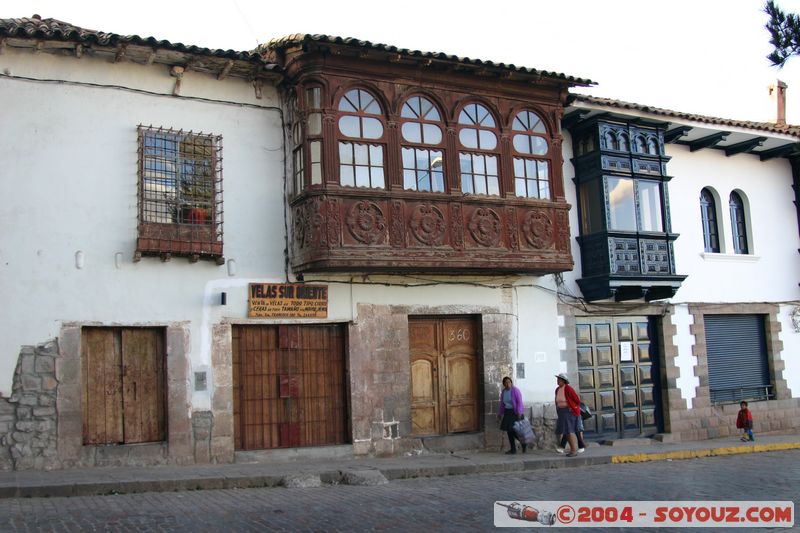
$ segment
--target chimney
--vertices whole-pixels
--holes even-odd
[[[776,125],[786,125],[786,94],[787,84],[780,80],[776,80],[776,83],[769,86],[769,92],[771,97],[775,99],[776,103],[776,109],[777,113],[776,120]]]

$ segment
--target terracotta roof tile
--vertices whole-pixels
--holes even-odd
[[[721,118],[675,111],[651,106],[611,99],[578,94],[572,94],[573,101],[583,102],[589,104],[652,114],[720,126],[737,127],[774,133],[790,135],[800,138],[800,126],[794,125],[778,125],[774,123],[737,120]]]
[[[399,54],[413,58],[440,60],[517,72],[529,75],[551,78],[566,81],[572,85],[585,86],[596,85],[592,80],[580,78],[561,73],[540,70],[508,64],[456,56],[438,52],[428,52],[399,48],[395,46],[350,38],[345,38],[320,34],[293,34],[285,37],[274,39],[263,45],[257,49],[263,53],[312,42],[344,45],[356,48],[363,48]]]
[[[43,18],[38,15],[34,15],[29,18],[7,19],[0,19],[0,37],[55,40],[73,42],[84,44],[96,44],[102,46],[116,46],[120,44],[131,44],[203,56],[236,60],[258,62],[262,61],[260,55],[254,52],[239,52],[232,50],[211,49],[190,45],[134,35],[125,36],[83,28],[52,18]],[[274,70],[277,65],[264,65],[267,70]]]

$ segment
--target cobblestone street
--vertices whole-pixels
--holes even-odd
[[[346,532],[493,531],[493,501],[500,500],[791,500],[798,506],[800,499],[800,450],[701,459],[622,465],[607,465],[576,468],[396,481],[376,487],[340,486],[300,489],[278,488],[135,494],[88,497],[13,499],[0,500],[0,532],[52,531],[120,531],[143,532],[180,531],[265,531]]]

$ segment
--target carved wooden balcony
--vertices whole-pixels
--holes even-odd
[[[540,275],[568,271],[574,267],[569,245],[568,203],[496,197],[405,192],[381,192],[342,188],[334,191],[308,191],[292,201],[292,270],[298,273],[330,271],[369,272],[419,272],[524,273]]]

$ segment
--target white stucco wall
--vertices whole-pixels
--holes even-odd
[[[680,234],[674,245],[677,274],[689,275],[669,303],[676,304],[673,320],[678,330],[674,342],[678,349],[677,363],[681,370],[678,387],[690,406],[699,382],[693,372],[696,359],[692,354],[693,338],[689,329],[692,319],[688,312],[687,303],[785,303],[781,313],[784,347],[782,356],[786,363],[784,374],[795,397],[800,393],[800,334],[794,332],[789,314],[794,307],[791,303],[799,301],[800,245],[790,163],[782,157],[762,162],[757,155],[741,154],[727,157],[722,150],[708,149],[692,152],[684,145],[668,144],[665,152],[672,158],[667,164],[667,173],[674,178],[668,183],[672,232]],[[565,285],[575,294],[581,294],[575,280],[581,277],[580,248],[574,237],[579,231],[574,167],[570,162],[572,155],[572,140],[568,132],[564,132],[564,179],[567,201],[574,206],[570,214],[570,225],[573,233],[572,251],[576,266],[575,270],[564,275]],[[718,197],[717,216],[720,223],[721,254],[705,254],[699,203],[700,192],[705,187],[713,189]],[[748,238],[751,254],[734,255],[728,201],[730,192],[736,190],[745,202],[748,221]]]
[[[213,77],[190,72],[184,76],[180,98],[171,96],[174,80],[164,65],[147,67],[126,63],[114,64],[88,57],[80,59],[6,49],[0,60],[0,92],[3,96],[3,121],[6,126],[0,130],[0,193],[4,201],[0,214],[0,292],[8,303],[0,313],[0,394],[9,395],[20,346],[42,342],[58,335],[62,322],[76,321],[103,324],[162,324],[174,321],[190,321],[193,367],[207,362],[207,350],[197,349],[225,310],[210,288],[216,283],[233,283],[225,267],[205,260],[192,264],[185,258],[175,257],[168,263],[152,257],[133,262],[137,232],[137,124],[214,133],[223,137],[225,258],[235,260],[237,280],[264,277],[282,281],[284,240],[282,191],[283,167],[281,120],[275,88],[265,87],[263,99],[256,99],[250,82],[232,79],[218,81]],[[90,82],[101,87],[9,78],[16,77]],[[83,269],[76,268],[76,255],[80,250],[84,257]],[[138,91],[109,88],[110,84],[134,88]],[[219,101],[190,99],[194,95]],[[114,261],[117,253],[122,257],[118,267]]]

